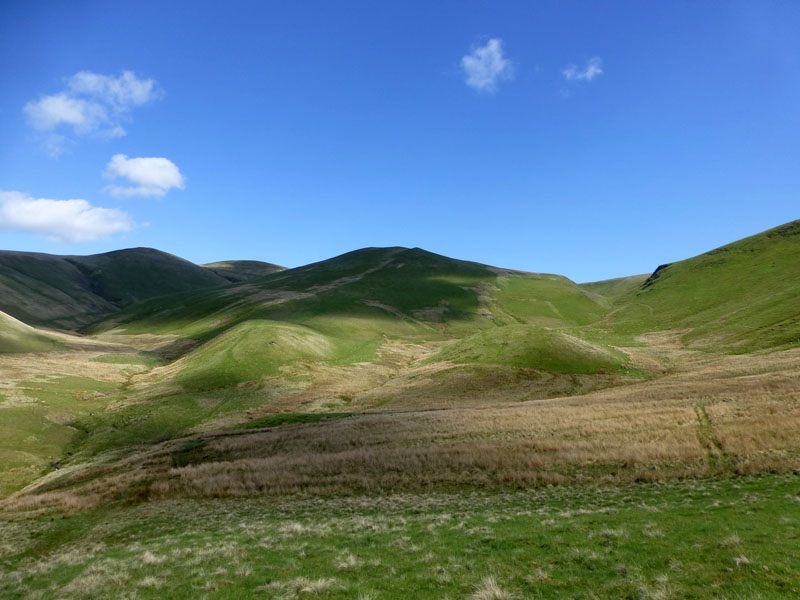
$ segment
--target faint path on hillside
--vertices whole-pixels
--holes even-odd
[[[368,275],[384,268],[394,261],[394,256],[402,249],[395,249],[387,258],[377,265],[357,274],[345,276],[325,284],[313,286],[304,291],[299,291],[280,289],[263,289],[253,284],[245,284],[233,287],[224,293],[231,295],[244,294],[239,300],[228,305],[216,312],[206,316],[206,317],[229,312],[236,307],[249,305],[253,303],[262,302],[268,306],[285,303],[289,301],[306,299],[331,290],[360,281]],[[273,279],[270,283],[276,283],[279,279]]]

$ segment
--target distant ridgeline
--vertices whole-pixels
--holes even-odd
[[[36,253],[0,251],[0,310],[28,324],[74,330],[115,312],[125,306],[157,296],[230,285],[234,281],[243,281],[280,270],[278,266],[254,261],[233,261],[205,266],[199,266],[180,258],[154,249],[136,248],[88,256],[58,256]]]
[[[300,359],[341,365],[374,360],[386,338],[451,342],[429,360],[508,365],[578,373],[621,368],[626,356],[609,346],[631,343],[644,332],[678,329],[686,346],[737,352],[783,348],[800,344],[800,222],[796,221],[689,259],[659,267],[651,276],[642,275],[579,285],[560,275],[513,271],[445,257],[416,248],[367,248],[292,270],[256,261],[234,261],[197,265],[160,251],[141,248],[83,257],[14,252],[0,252],[0,309],[12,318],[19,338],[22,324],[90,333],[166,334],[193,341],[179,379],[188,388],[228,386],[263,376]],[[7,318],[0,323],[3,332],[13,329]],[[8,343],[7,348],[33,347]]]

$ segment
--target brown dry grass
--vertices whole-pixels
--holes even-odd
[[[167,442],[120,460],[71,468],[4,502],[5,509],[25,509],[56,505],[77,509],[118,498],[231,496],[305,494],[340,494],[480,487],[526,486],[576,481],[632,481],[800,468],[800,349],[759,356],[712,355],[684,350],[675,344],[675,336],[650,336],[648,347],[630,350],[634,364],[668,363],[669,373],[655,379],[575,396],[537,400],[457,406],[453,397],[439,409],[383,409],[340,420],[262,430],[209,432],[192,437],[193,443],[202,445],[202,458],[176,469],[174,458],[186,447],[187,439]]]
[[[0,391],[5,399],[5,406],[32,401],[25,394],[23,383],[29,380],[47,378],[53,376],[73,376],[86,377],[106,382],[123,383],[129,380],[131,365],[94,362],[93,359],[106,354],[125,353],[135,353],[131,348],[112,343],[101,343],[61,333],[59,337],[70,345],[71,349],[66,351],[35,353],[0,354]]]
[[[283,390],[276,401],[248,413],[251,418],[286,412],[323,412],[327,410],[347,410],[352,411],[445,408],[449,407],[488,406],[579,394],[624,384],[629,381],[618,374],[604,373],[589,375],[555,373],[497,365],[457,365],[447,362],[424,364],[425,360],[437,352],[445,343],[386,339],[382,345],[378,359],[373,362],[341,367],[302,363],[282,369],[284,376],[304,376],[310,381],[300,385],[288,386],[285,377],[275,377],[268,380],[269,387]],[[169,374],[180,370],[179,361],[141,377],[141,389],[145,391],[159,373]]]

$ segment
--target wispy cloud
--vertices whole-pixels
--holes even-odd
[[[153,79],[139,79],[132,71],[125,71],[117,77],[82,70],[66,80],[66,88],[55,94],[45,96],[27,103],[23,109],[30,125],[44,134],[43,145],[46,152],[52,156],[58,156],[78,137],[90,135],[103,139],[121,137],[127,133],[122,123],[129,123],[131,110],[159,98],[162,93]]]
[[[118,154],[113,156],[106,168],[104,175],[109,179],[122,178],[127,179],[132,185],[110,185],[105,189],[115,196],[120,197],[131,197],[135,196],[148,197],[163,197],[172,188],[185,189],[185,179],[176,164],[166,158],[156,157],[129,158],[123,154]]]
[[[470,54],[463,56],[461,60],[461,65],[465,75],[465,83],[478,91],[492,93],[496,90],[498,82],[503,79],[512,79],[514,73],[513,66],[510,60],[504,57],[503,53],[502,40],[497,38],[492,38],[483,46],[474,47]]]
[[[603,68],[603,60],[599,57],[593,57],[588,60],[582,69],[577,65],[573,64],[567,65],[562,71],[563,77],[568,81],[578,82],[583,81],[589,82],[604,73]]]
[[[134,225],[130,215],[118,209],[95,207],[83,199],[58,200],[46,199],[36,199],[21,192],[0,190],[0,230],[14,230],[43,235],[52,240],[70,243],[88,242],[120,232],[130,231]]]

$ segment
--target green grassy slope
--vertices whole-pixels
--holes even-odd
[[[364,366],[344,374],[316,367],[380,361],[380,368],[413,370],[418,366],[437,373],[430,381],[439,387],[440,378],[473,377],[478,370],[520,374],[523,367],[595,380],[614,376],[626,366],[627,356],[605,344],[630,341],[639,334],[660,329],[687,329],[684,339],[688,344],[736,351],[796,345],[799,331],[797,297],[800,275],[800,222],[795,222],[667,267],[643,282],[641,276],[580,285],[556,275],[517,272],[456,260],[415,248],[367,248],[304,267],[275,272],[242,282],[210,285],[218,280],[192,279],[202,267],[190,265],[186,279],[189,289],[134,302],[133,292],[147,294],[169,289],[175,271],[180,277],[182,261],[153,251],[131,251],[139,254],[84,262],[81,271],[72,261],[58,262],[47,283],[53,289],[77,273],[87,281],[102,282],[105,295],[131,304],[95,326],[93,332],[168,334],[197,341],[192,350],[179,339],[173,347],[185,352],[177,363],[143,376],[102,399],[112,409],[88,415],[71,412],[78,440],[59,427],[53,445],[93,453],[166,439],[213,426],[228,426],[244,419],[247,410],[263,408],[310,383],[323,372],[349,377]],[[150,283],[124,277],[127,270],[140,271],[137,261],[163,260],[168,263]],[[392,361],[393,345],[386,340],[403,340],[424,350],[404,363]],[[433,403],[442,398],[463,400],[446,381],[423,401]],[[322,410],[333,407],[314,398],[305,409],[276,402],[276,410]],[[162,366],[161,356],[149,355],[138,359],[144,367]],[[427,365],[413,362],[442,347]],[[95,359],[104,363],[132,359],[113,356]],[[401,382],[415,384],[416,370]],[[141,283],[142,289],[128,292],[126,286]],[[438,361],[452,361],[457,366],[429,364]]]
[[[108,300],[94,293],[89,280],[76,266],[59,256],[36,253],[1,251],[0,256],[0,309],[14,317],[29,324],[42,324],[65,328],[72,328],[96,319],[115,310],[114,305]]]
[[[115,384],[84,377],[55,374],[26,381],[23,386],[28,402],[0,402],[0,496],[7,495],[39,477],[52,464],[64,458],[65,448],[76,435],[78,420],[93,411],[101,411],[106,405],[106,394],[118,388]]]
[[[204,264],[200,266],[209,270],[233,283],[244,282],[260,278],[273,273],[285,270],[287,268],[265,262],[250,260],[232,260]]]
[[[607,312],[602,302],[588,294],[576,284],[565,277],[559,275],[515,273],[497,280],[498,290],[492,293],[492,312],[506,316],[505,322],[533,324],[556,327],[586,325],[599,319]]]
[[[76,265],[92,283],[92,288],[95,293],[118,305],[123,306],[156,296],[223,285],[229,283],[226,279],[200,266],[178,257],[161,251],[149,248],[134,248],[87,256],[64,257],[70,262]]]
[[[538,322],[562,326],[587,324],[601,317],[606,309],[565,277],[514,272],[500,273],[488,266],[448,258],[419,249],[389,248],[368,248],[303,267],[274,273],[256,281],[220,290],[211,290],[160,298],[133,306],[94,328],[97,332],[119,327],[130,333],[149,332],[185,334],[205,339],[248,319],[261,318],[337,328],[332,321],[347,318],[374,321],[376,333],[426,333],[433,337],[449,334],[471,333],[475,330],[504,324]]]
[[[623,308],[612,316],[612,329],[619,333],[633,334],[662,329],[689,329],[682,340],[690,346],[745,352],[762,349],[791,347],[800,344],[800,228],[800,221],[794,221],[692,258],[661,267],[642,285],[641,289],[624,301]]]
[[[647,274],[643,274],[594,282],[590,282],[579,284],[580,288],[591,293],[593,297],[606,304],[612,305],[636,293],[649,277]]]
[[[207,389],[211,385],[232,385],[275,373],[278,367],[299,360],[320,360],[334,365],[373,360],[385,336],[426,340],[459,339],[477,332],[520,323],[562,328],[588,324],[600,318],[607,310],[570,280],[559,276],[503,271],[475,263],[456,260],[419,249],[391,248],[367,248],[303,267],[275,273],[252,282],[223,289],[161,297],[129,307],[105,323],[100,323],[94,331],[114,330],[129,333],[169,333],[192,338],[205,344],[185,358],[183,374],[177,379],[188,389]]]
[[[87,256],[58,256],[35,253],[0,251],[0,310],[31,325],[44,325],[68,329],[76,329],[116,311],[121,307],[155,296],[230,284],[228,280],[209,270],[174,256],[153,249],[138,248]]]
[[[243,381],[254,380],[277,373],[278,367],[299,360],[324,360],[333,356],[337,349],[330,338],[302,326],[262,320],[250,320],[230,329],[185,357],[184,366],[177,379],[189,389],[208,389],[231,386]]]
[[[560,372],[575,373],[594,373],[601,369],[609,369],[620,368],[627,360],[626,354],[599,344],[593,344],[563,331],[553,330],[530,325],[511,325],[504,327],[480,332],[446,346],[432,360],[447,360],[458,363],[498,364]]]
[[[0,311],[0,353],[40,352],[59,349],[64,347],[56,339],[25,324]]]

